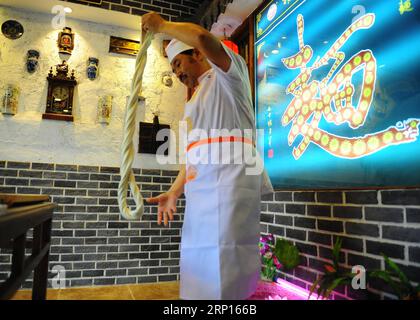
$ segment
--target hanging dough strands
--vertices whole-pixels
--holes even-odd
[[[118,192],[118,201],[121,215],[128,220],[140,219],[144,212],[144,207],[143,198],[136,183],[132,167],[135,152],[134,149],[133,139],[135,130],[135,122],[139,96],[142,86],[142,80],[145,67],[147,60],[147,50],[153,39],[153,34],[149,32],[145,35],[145,39],[137,55],[135,67],[135,71],[132,82],[131,93],[127,106],[125,117],[124,132],[123,142],[121,148],[121,163],[120,174],[121,178],[119,183]],[[134,198],[136,205],[136,207],[132,212],[127,204],[127,196],[128,186],[130,186],[131,192]]]

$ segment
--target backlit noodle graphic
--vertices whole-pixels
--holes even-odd
[[[351,24],[321,59],[317,60],[311,67],[306,67],[313,56],[313,49],[309,46],[304,44],[304,19],[302,15],[298,16],[297,23],[300,52],[281,61],[289,69],[301,69],[301,73],[290,83],[286,90],[287,93],[293,94],[294,98],[286,109],[282,117],[282,125],[286,126],[292,122],[292,126],[287,139],[290,147],[298,136],[303,136],[302,142],[292,150],[295,159],[299,159],[312,142],[336,157],[351,159],[360,158],[376,152],[389,146],[416,141],[419,133],[420,119],[409,119],[401,122],[382,131],[366,135],[362,137],[340,137],[319,128],[319,124],[323,116],[329,122],[338,125],[347,123],[353,130],[363,126],[371,106],[375,91],[377,63],[372,50],[362,50],[352,57],[342,66],[346,56],[340,49],[356,31],[371,28],[375,22],[375,14],[366,14]],[[352,104],[352,98],[355,92],[352,82],[353,75],[363,70],[363,80],[360,98],[356,108]],[[336,61],[326,77],[321,81],[311,80],[312,72],[328,64],[331,59]],[[339,67],[338,71],[332,79],[330,79]]]

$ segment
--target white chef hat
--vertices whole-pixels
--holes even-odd
[[[194,48],[176,39],[174,39],[167,45],[166,50],[165,48],[170,64],[176,56],[181,53],[189,50],[194,49]]]

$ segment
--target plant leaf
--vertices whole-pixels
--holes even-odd
[[[395,281],[392,279],[391,274],[389,271],[385,270],[376,270],[371,272],[370,271],[369,277],[382,279],[383,280],[389,285],[391,286],[394,291],[394,293],[398,295],[401,298],[403,295],[402,291],[399,284]]]
[[[386,262],[389,266],[396,274],[402,283],[409,288],[411,287],[411,284],[406,276],[397,265],[396,263],[395,263],[391,260],[385,255],[383,253],[383,256]]]
[[[317,278],[314,282],[310,288],[310,290],[308,298],[309,299],[315,290],[315,289],[319,282],[321,278]]]
[[[349,280],[345,277],[339,277],[332,281],[332,282],[328,287],[325,294],[325,298],[327,299],[330,295],[333,290],[338,286],[345,283],[342,282],[345,280]]]
[[[342,243],[342,238],[338,237],[334,245],[332,253],[334,265],[335,269],[338,270],[339,265],[339,257],[341,249]]]

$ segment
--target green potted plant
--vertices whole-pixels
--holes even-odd
[[[264,266],[262,269],[262,279],[266,281],[272,281],[275,279],[277,270],[289,270],[295,268],[299,264],[300,260],[299,252],[296,246],[288,241],[283,239],[279,239],[278,238],[276,242],[274,237],[271,233],[266,236],[261,236],[259,244],[260,252],[262,259],[262,263]]]
[[[324,265],[325,272],[322,276],[318,277],[311,287],[309,297],[310,298],[314,291],[317,289],[318,298],[321,297],[324,299],[328,298],[333,290],[340,286],[345,285],[351,284],[352,279],[357,275],[346,270],[345,270],[339,266],[339,259],[342,243],[342,239],[338,237],[333,247],[332,256],[332,264],[328,263]]]
[[[402,300],[420,300],[420,284],[416,286],[412,285],[408,278],[401,270],[396,263],[389,259],[386,255],[382,253],[385,261],[389,268],[389,270],[375,270],[367,274],[369,279],[374,278],[381,279],[391,287],[396,295]]]

